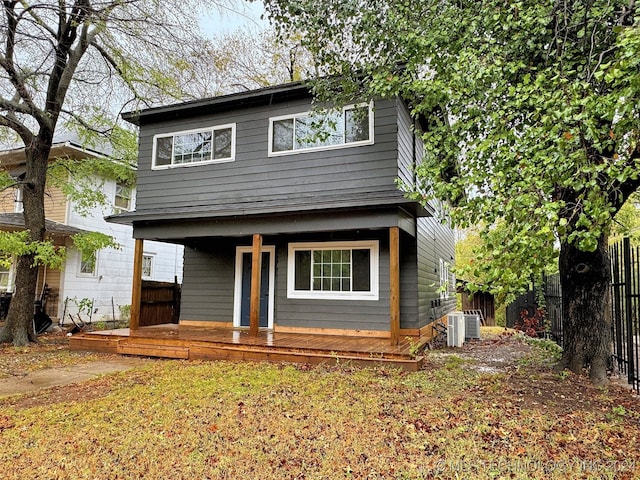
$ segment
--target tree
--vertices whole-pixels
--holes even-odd
[[[604,381],[611,350],[608,302],[610,279],[607,239],[613,216],[640,184],[640,110],[640,36],[634,0],[578,0],[520,1],[486,0],[476,2],[442,1],[407,2],[396,0],[266,0],[268,13],[283,34],[298,31],[326,77],[313,85],[318,98],[340,102],[355,98],[401,97],[410,102],[414,115],[423,119],[425,156],[417,171],[424,190],[450,202],[453,223],[465,227],[477,222],[492,226],[482,232],[485,250],[492,259],[492,279],[516,292],[558,255],[563,294],[564,352],[560,365],[578,373],[589,367],[592,381]],[[412,193],[422,199],[421,191]]]
[[[156,0],[61,0],[57,2],[4,1],[0,26],[0,139],[6,139],[12,132],[24,146],[26,154],[26,172],[22,181],[26,245],[17,261],[16,287],[4,329],[0,333],[0,341],[21,345],[36,340],[31,323],[38,264],[42,259],[38,252],[51,247],[46,240],[44,200],[49,154],[56,129],[73,125],[104,133],[109,132],[117,117],[118,109],[145,106],[181,95],[181,86],[172,72],[185,68],[183,58],[191,58],[191,40],[198,37],[198,23],[195,16],[199,10],[197,1],[163,2]]]
[[[309,77],[310,62],[308,56],[296,38],[278,39],[274,31],[267,29],[246,28],[217,36],[211,40],[204,40],[196,55],[198,57],[191,67],[184,70],[182,82],[190,94],[195,98],[213,96],[266,87],[266,86],[300,80]]]

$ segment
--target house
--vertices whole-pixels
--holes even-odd
[[[151,240],[184,245],[184,275],[179,329],[172,333],[174,339],[187,330],[190,338],[204,339],[206,333],[193,328],[225,329],[234,334],[222,341],[249,344],[262,332],[264,349],[290,338],[290,350],[300,351],[304,348],[293,340],[305,337],[305,348],[331,343],[330,335],[364,345],[406,345],[406,337],[429,337],[430,324],[455,308],[455,280],[449,270],[455,252],[453,231],[436,216],[438,208],[405,198],[396,181],[414,184],[414,168],[422,157],[422,147],[407,106],[400,99],[351,104],[322,115],[313,114],[311,93],[303,83],[289,84],[129,113],[124,118],[139,127],[139,155],[136,210],[110,217],[108,221],[131,226],[141,252]],[[155,349],[156,354],[195,359],[195,346],[190,349],[186,336],[184,342],[169,353]],[[136,301],[132,305],[132,332],[128,342],[140,341],[145,332],[150,343],[151,330],[136,332]],[[129,343],[125,353],[141,353]],[[144,354],[155,350],[147,343]],[[138,287],[134,278],[134,299]]]
[[[67,247],[67,257],[63,267],[60,271],[40,266],[37,289],[37,301],[44,301],[46,313],[55,321],[70,323],[69,315],[76,315],[83,309],[81,318],[86,322],[90,316],[93,321],[120,318],[121,310],[126,311],[131,303],[134,243],[130,226],[107,223],[104,219],[105,215],[133,210],[135,206],[135,189],[110,178],[103,178],[97,175],[91,180],[95,187],[101,189],[110,201],[108,205],[93,208],[86,214],[82,214],[75,201],[69,200],[59,188],[49,185],[46,192],[45,203],[46,229],[56,245]],[[181,281],[182,271],[182,246],[148,241],[143,252],[143,278],[150,280],[170,282]],[[24,229],[20,187],[6,189],[0,193],[0,230],[11,231]],[[87,231],[101,232],[113,237],[122,249],[104,249],[85,259],[73,246],[71,238],[74,234]],[[80,162],[86,159],[106,156],[101,152],[85,147],[73,136],[55,139],[50,154],[50,161],[57,159],[72,159]],[[24,148],[0,151],[0,166],[5,169],[18,181],[24,171],[25,155]],[[15,272],[13,267],[0,271],[0,289],[6,298],[14,290]]]

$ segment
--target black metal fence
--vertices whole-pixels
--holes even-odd
[[[640,325],[639,321],[640,303],[640,248],[631,246],[629,239],[626,238],[610,247],[612,278],[611,307],[612,317],[613,351],[614,349],[613,359],[620,373],[627,375],[628,383],[640,393],[640,374],[639,370],[640,342]]]
[[[631,246],[629,239],[625,239],[610,246],[611,271],[612,275],[611,298],[612,337],[613,341],[613,362],[619,373],[627,376],[628,383],[640,394],[640,247]],[[563,346],[562,309],[561,287],[559,275],[546,276],[542,288],[544,293],[547,333],[559,344]],[[520,297],[507,308],[507,326],[516,325],[521,310],[530,310],[537,305],[536,299],[537,295],[532,291]]]
[[[545,306],[547,326],[550,335],[560,346],[564,345],[562,318],[562,299],[559,275],[545,276],[544,290],[545,292]]]

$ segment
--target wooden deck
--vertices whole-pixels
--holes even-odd
[[[420,340],[417,336],[411,339],[401,338],[398,346],[392,346],[388,338],[355,337],[347,336],[260,331],[257,337],[251,337],[246,329],[195,327],[167,324],[143,327],[136,330],[120,329],[80,333],[70,338],[70,349],[75,350],[84,350],[143,356],[188,359],[215,359],[309,363],[332,363],[348,361],[360,365],[386,364],[414,371],[422,368],[423,358],[413,354]]]

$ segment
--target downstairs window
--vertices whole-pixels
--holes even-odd
[[[360,241],[355,242],[294,243],[289,245],[288,266],[288,298],[345,299],[378,300],[378,241]]]

